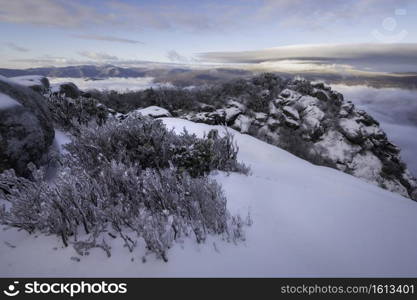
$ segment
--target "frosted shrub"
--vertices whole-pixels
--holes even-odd
[[[91,172],[99,172],[101,164],[113,160],[129,164],[138,164],[142,169],[151,168],[166,168],[173,164],[181,171],[185,171],[194,177],[205,175],[214,170],[232,171],[247,173],[249,169],[237,161],[237,155],[238,149],[234,142],[231,134],[221,137],[216,133],[212,132],[206,138],[200,139],[186,131],[179,135],[167,130],[161,121],[144,117],[140,119],[134,118],[129,118],[121,122],[111,119],[101,126],[94,124],[82,127],[76,140],[67,147],[69,151],[79,158],[80,163]]]
[[[74,99],[60,95],[52,94],[46,97],[52,120],[61,128],[66,130],[75,129],[81,124],[85,125],[94,120],[100,125],[106,121],[108,113],[108,109],[96,100],[92,98],[79,97]]]
[[[220,235],[229,242],[244,239],[242,223],[240,218],[230,216],[226,208],[226,199],[219,184],[205,175],[213,168],[220,168],[229,171],[236,169],[236,149],[230,136],[220,138],[212,131],[206,139],[200,139],[186,132],[178,136],[168,130],[159,122],[145,118],[128,120],[122,123],[110,120],[101,126],[96,124],[81,128],[76,140],[67,147],[69,153],[61,160],[62,166],[53,182],[45,180],[46,172],[31,167],[33,180],[17,177],[13,171],[0,172],[0,197],[12,204],[8,209],[4,206],[0,208],[0,223],[21,228],[31,233],[36,231],[59,236],[65,246],[72,244],[78,253],[82,255],[87,252],[89,248],[98,247],[111,254],[110,247],[106,241],[111,236],[120,238],[129,251],[133,251],[140,242],[144,242],[148,251],[167,261],[167,251],[175,241],[188,237],[194,238],[198,242],[204,242],[209,234]],[[186,158],[179,156],[178,151],[181,147],[198,149],[196,156],[207,155],[207,166],[201,169],[195,165],[179,164]]]
[[[76,247],[89,245],[78,239],[80,232],[91,240],[97,240],[110,228],[122,238],[130,251],[132,252],[140,238],[145,241],[147,249],[167,261],[166,251],[172,246],[174,241],[187,236],[194,237],[197,242],[204,242],[208,234],[220,234],[227,240],[242,240],[242,230],[229,215],[226,209],[226,199],[219,185],[214,181],[206,177],[193,178],[186,173],[179,174],[175,168],[159,170],[155,169],[147,169],[143,171],[114,162],[104,166],[102,172],[97,176],[93,177],[80,168],[64,169],[53,184],[42,181],[32,181],[15,176],[13,170],[0,174],[0,183],[8,182],[14,187],[1,196],[13,205],[7,210],[3,207],[0,211],[0,219],[3,224],[21,228],[31,233],[36,231],[59,236],[65,246],[73,243]],[[96,243],[89,243],[92,248]]]

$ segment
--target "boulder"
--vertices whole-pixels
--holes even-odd
[[[59,84],[58,91],[59,94],[65,94],[65,96],[74,99],[80,97],[81,93],[77,86],[74,83],[70,82],[66,82],[68,83],[63,83]]]
[[[299,112],[298,114],[297,110],[290,106],[284,106],[282,109],[284,114],[288,117],[294,120],[298,120],[300,119]]]
[[[138,109],[128,114],[133,117],[134,117],[138,115],[138,114],[142,116],[148,116],[154,118],[168,117],[172,117],[171,113],[167,110],[163,108],[156,106],[150,106],[142,109]]]
[[[355,119],[341,118],[339,121],[340,130],[345,137],[353,143],[357,144],[361,143],[364,139],[364,137],[362,133],[362,127]]]
[[[14,169],[19,176],[28,176],[29,172],[26,165],[31,162],[39,165],[41,161],[54,139],[54,131],[47,107],[43,97],[29,88],[15,83],[0,76],[0,172],[9,169]]]
[[[313,96],[322,101],[328,101],[329,99],[329,98],[326,92],[322,90],[316,90],[315,92],[314,90]]]

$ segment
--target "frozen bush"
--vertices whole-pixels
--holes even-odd
[[[80,125],[85,125],[94,120],[97,124],[102,124],[106,121],[108,113],[108,109],[93,98],[87,98],[83,97],[73,98],[66,97],[62,95],[52,94],[46,96],[48,106],[53,120],[58,127],[66,130],[75,129]]]
[[[16,177],[12,170],[0,174],[0,185],[8,184],[14,187],[0,196],[13,205],[8,210],[4,207],[0,209],[0,219],[2,224],[21,228],[31,233],[37,231],[47,234],[55,234],[61,238],[64,245],[73,244],[77,247],[97,246],[97,242],[89,243],[79,239],[80,232],[92,242],[104,237],[109,228],[118,234],[130,251],[134,249],[140,239],[144,240],[148,251],[167,261],[166,251],[172,246],[173,242],[187,236],[194,237],[197,242],[204,242],[208,234],[218,234],[229,240],[239,240],[243,238],[241,226],[228,213],[226,207],[226,199],[219,185],[207,177],[194,178],[185,173],[179,173],[176,168],[138,170],[134,167],[112,161],[111,163],[102,165],[102,172],[94,177],[81,168],[76,167],[64,169],[52,184],[38,178],[34,181]],[[74,162],[71,157],[69,164]]]
[[[167,251],[175,241],[187,237],[194,237],[200,244],[210,234],[220,235],[229,242],[244,239],[241,219],[230,216],[226,208],[226,199],[219,184],[205,175],[214,169],[248,171],[236,159],[237,150],[230,135],[220,138],[215,130],[210,132],[205,140],[185,132],[181,136],[168,131],[161,122],[143,118],[139,119],[128,119],[122,122],[111,120],[100,126],[93,124],[81,128],[75,139],[67,148],[69,152],[61,160],[62,165],[53,181],[46,181],[46,171],[31,166],[32,180],[17,177],[13,170],[0,173],[0,196],[12,205],[0,207],[0,223],[33,232],[38,231],[59,236],[66,247],[72,243],[78,253],[85,253],[89,248],[98,247],[110,255],[110,248],[105,239],[110,234],[123,240],[126,247],[131,251],[143,240],[148,250],[167,262]],[[183,149],[196,149],[189,152],[177,151]],[[188,158],[193,162],[189,166],[185,163]],[[204,157],[204,163],[199,162]]]
[[[67,146],[68,150],[78,157],[83,167],[93,173],[100,171],[100,167],[103,162],[118,161],[128,164],[138,164],[142,169],[151,168],[167,168],[172,164],[182,171],[186,171],[194,177],[205,175],[214,170],[232,171],[248,173],[247,167],[237,161],[238,147],[234,144],[232,134],[221,137],[217,134],[212,133],[206,138],[200,139],[185,131],[178,136],[172,131],[168,131],[161,121],[144,117],[142,118],[128,118],[121,122],[111,119],[101,126],[94,124],[82,127],[74,142]]]

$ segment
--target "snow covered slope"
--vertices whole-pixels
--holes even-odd
[[[10,109],[12,107],[17,106],[21,106],[21,104],[9,96],[5,94],[0,92],[0,110],[6,109]]]
[[[252,176],[220,173],[214,176],[222,184],[228,199],[229,210],[245,217],[249,211],[254,224],[247,229],[246,242],[235,245],[213,238],[200,246],[190,239],[172,248],[168,254],[168,264],[148,256],[146,263],[142,262],[143,253],[139,248],[132,254],[118,242],[109,238],[108,242],[113,246],[112,257],[108,258],[102,250],[92,250],[89,256],[79,257],[81,261],[70,258],[78,256],[71,247],[63,249],[60,240],[55,237],[32,236],[14,229],[0,231],[0,276],[216,276],[417,276],[417,203],[334,169],[315,166],[280,149],[249,136],[232,131],[240,148],[239,159],[251,166]],[[162,121],[169,127],[181,131],[184,126],[191,133],[201,135],[214,127],[222,128],[173,118],[166,118]]]
[[[36,75],[27,75],[25,76],[18,76],[9,78],[9,79],[18,84],[29,87],[35,85],[43,85],[42,80],[46,79],[45,78],[44,76]]]

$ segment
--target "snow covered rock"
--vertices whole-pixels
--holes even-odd
[[[282,109],[285,115],[294,120],[299,120],[300,118],[298,113],[296,109],[290,106],[284,106]]]
[[[42,96],[27,87],[13,83],[15,82],[0,76],[0,172],[12,168],[20,175],[27,175],[27,164],[31,162],[38,164],[52,143],[54,138],[54,132],[45,101]]]
[[[227,101],[225,107],[211,112],[186,113],[180,117],[190,120],[215,125],[226,124],[243,133],[247,133],[267,142],[284,148],[311,162],[333,167],[401,194],[417,200],[415,190],[417,186],[415,178],[407,175],[408,171],[399,154],[401,150],[390,142],[376,120],[364,111],[357,109],[350,101],[345,101],[343,95],[335,91],[322,83],[311,83],[302,79],[286,80],[276,80],[270,76],[260,77],[247,84],[252,88],[252,101],[268,98],[266,107],[262,112],[258,110],[239,106],[235,103],[246,104],[249,93],[244,91],[240,97],[233,94],[234,105]],[[269,87],[269,93],[265,92],[265,86]],[[285,148],[282,141],[286,141]]]
[[[239,115],[240,115],[246,110],[246,106],[233,100],[227,102],[227,104],[225,108],[216,109],[216,110],[209,112],[188,113],[182,116],[184,118],[191,121],[204,123],[214,125],[221,124],[225,125],[232,126],[237,119]]]
[[[343,118],[339,120],[339,124],[341,132],[345,135],[345,137],[354,143],[360,143],[363,139],[364,137],[361,130],[363,126],[361,126],[355,119],[351,119]]]
[[[239,115],[235,121],[232,127],[242,133],[248,133],[249,131],[250,126],[252,122],[252,119],[245,115]]]
[[[64,95],[67,97],[74,99],[80,97],[81,93],[81,92],[77,86],[74,83],[70,82],[66,82],[62,83],[54,84],[51,89],[53,93]]]
[[[128,114],[133,117],[134,117],[138,115],[138,114],[142,116],[148,116],[153,118],[170,117],[172,116],[170,112],[167,110],[163,108],[156,106],[149,106],[149,107],[141,109],[136,110]]]

